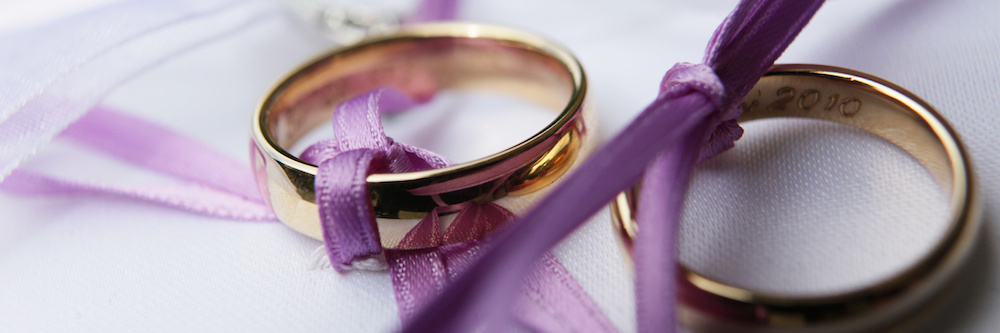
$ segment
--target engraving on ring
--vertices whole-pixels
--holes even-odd
[[[863,109],[863,101],[857,97],[843,97],[837,93],[830,94],[824,98],[824,93],[817,89],[806,89],[800,94],[793,86],[783,86],[774,91],[774,95],[776,98],[769,102],[764,110],[773,111],[784,111],[788,109],[790,105],[796,110],[807,112],[818,108],[824,111],[837,111],[841,116],[849,118],[858,114]],[[744,112],[752,113],[758,110],[761,106],[761,99],[764,95],[762,91],[757,90],[757,97],[751,100],[745,99],[741,104]]]
[[[779,98],[767,106],[767,110],[785,110],[788,103],[792,101],[795,97],[796,91],[793,87],[785,86],[780,88],[776,92],[776,94]]]
[[[846,117],[851,117],[857,114],[861,109],[862,105],[862,101],[855,97],[843,99],[839,105],[839,110],[842,115]]]
[[[801,94],[797,100],[797,106],[801,109],[805,111],[809,111],[819,103],[821,99],[821,94],[818,90],[814,89],[808,89]]]

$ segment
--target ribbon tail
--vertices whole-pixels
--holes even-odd
[[[130,115],[99,107],[86,114],[62,132],[60,136],[129,163],[186,181],[186,183],[149,186],[128,186],[96,183],[62,179],[22,170],[14,170],[0,185],[0,190],[27,195],[105,195],[143,201],[214,217],[247,220],[274,220],[275,217],[261,197],[253,180],[249,167],[233,160],[203,144],[163,127]],[[194,165],[187,161],[193,161],[199,163]]]
[[[250,168],[244,163],[238,162],[204,144],[161,126],[134,116],[103,107],[97,107],[87,113],[61,133],[59,137],[64,137],[111,156],[138,166],[244,198],[248,200],[264,204]]]
[[[547,251],[536,264],[535,268],[526,276],[522,288],[522,297],[515,303],[514,314],[518,321],[537,332],[618,332],[617,328],[613,325],[600,308],[557,259],[554,255]]]
[[[689,131],[688,140],[669,148],[652,163],[644,175],[638,208],[637,219],[641,224],[641,232],[637,233],[637,238],[633,249],[635,257],[637,316],[639,332],[656,332],[671,331],[677,327],[676,319],[674,315],[677,298],[677,285],[673,278],[677,273],[676,255],[677,251],[677,231],[685,194],[690,176],[699,155],[699,146],[691,145],[710,131],[710,124],[705,124]]]
[[[15,170],[0,184],[0,191],[28,195],[106,195],[143,201],[214,217],[254,221],[272,221],[276,219],[269,207],[262,203],[248,200],[241,197],[195,184],[182,184],[174,185],[133,187],[86,183],[54,178],[27,171]]]
[[[397,305],[401,320],[405,324],[416,314],[419,307],[438,294],[444,289],[449,279],[447,275],[446,258],[436,249],[425,249],[421,250],[384,250],[388,264]]]
[[[533,331],[553,333],[570,331],[577,332],[618,332],[603,312],[565,268],[551,253],[546,253],[525,279],[512,311],[515,320]],[[405,326],[427,302],[446,288],[449,281],[466,270],[482,251],[482,243],[477,240],[436,249],[414,250],[385,250],[388,261],[401,318]]]
[[[824,2],[823,0],[743,0],[718,29],[706,52],[704,63],[713,69],[724,84],[728,101],[737,104],[784,51]],[[728,108],[732,105],[724,105],[723,108]]]

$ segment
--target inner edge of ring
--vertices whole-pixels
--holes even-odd
[[[404,182],[427,178],[440,177],[498,163],[510,156],[519,154],[533,147],[553,135],[575,115],[582,108],[587,89],[587,84],[584,72],[578,60],[564,48],[552,42],[526,32],[497,26],[478,24],[449,22],[424,24],[409,26],[389,36],[375,37],[356,44],[336,49],[311,60],[281,80],[260,103],[253,118],[254,141],[272,158],[290,167],[312,175],[317,173],[317,166],[305,162],[278,145],[264,128],[271,106],[284,87],[293,83],[301,72],[320,62],[349,48],[356,48],[414,38],[483,38],[516,43],[535,48],[540,53],[558,60],[571,78],[573,85],[568,104],[558,115],[556,119],[539,132],[524,141],[504,150],[479,159],[443,168],[420,171],[400,173],[373,174],[368,176],[367,183],[381,183]]]
[[[836,80],[849,81],[853,84],[861,84],[905,105],[910,111],[920,116],[921,121],[931,129],[946,153],[951,169],[952,182],[949,206],[951,221],[946,235],[940,238],[930,253],[891,278],[875,285],[851,291],[822,296],[809,296],[795,297],[757,292],[710,279],[679,263],[683,277],[700,289],[715,295],[739,302],[781,307],[796,306],[818,306],[841,303],[846,300],[862,298],[877,294],[884,294],[909,287],[906,283],[920,277],[934,277],[937,272],[947,275],[959,267],[975,242],[979,225],[980,205],[972,184],[972,172],[965,149],[952,128],[934,109],[910,92],[885,80],[863,73],[838,67],[804,64],[783,64],[772,67],[764,76],[785,75],[807,75]],[[633,209],[614,209],[613,219],[623,228],[630,228],[624,224],[634,223],[635,215]],[[624,192],[612,204],[619,205],[625,202],[635,203]],[[627,234],[636,230],[625,230]]]

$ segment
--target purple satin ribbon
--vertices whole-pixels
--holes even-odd
[[[507,316],[520,280],[538,258],[621,192],[636,183],[645,172],[643,191],[638,216],[642,228],[635,243],[637,314],[640,332],[675,331],[676,273],[676,230],[683,197],[694,164],[731,146],[742,133],[735,124],[740,112],[738,102],[773,63],[821,5],[823,0],[743,0],[713,35],[702,65],[679,64],[669,71],[662,82],[660,95],[634,121],[571,174],[532,209],[500,234],[481,258],[404,328],[404,332],[468,332],[485,326],[492,329]]]
[[[122,161],[166,175],[182,181],[178,183],[140,186],[116,185],[67,180],[19,169],[14,170],[0,185],[0,190],[23,195],[80,195],[114,197],[151,202],[169,207],[221,218],[257,221],[272,221],[277,220],[257,190],[250,170],[244,162],[237,161],[199,142],[168,129],[133,116],[106,108],[100,107],[92,110],[73,123],[60,134],[61,138],[71,140],[88,149],[114,157]]]

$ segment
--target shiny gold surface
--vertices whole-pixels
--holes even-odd
[[[261,103],[253,118],[251,159],[261,189],[279,219],[297,231],[317,239],[322,239],[313,186],[317,167],[292,156],[287,150],[312,129],[330,120],[336,105],[358,95],[382,86],[392,86],[414,97],[427,97],[441,89],[484,90],[505,93],[535,102],[556,111],[556,119],[535,135],[512,147],[484,158],[440,169],[406,173],[370,175],[367,180],[384,247],[389,248],[414,222],[399,219],[420,219],[437,206],[447,214],[455,205],[474,200],[487,201],[509,196],[520,196],[539,191],[556,181],[590,148],[584,116],[587,85],[583,70],[575,58],[561,47],[531,34],[494,26],[460,23],[438,23],[411,26],[391,35],[373,38],[323,55],[296,70],[276,86]]]
[[[839,68],[810,65],[780,65],[774,67],[760,80],[743,101],[744,112],[741,121],[778,117],[797,117],[823,119],[857,127],[878,135],[902,148],[928,169],[944,192],[949,194],[951,223],[947,233],[927,256],[890,280],[860,290],[822,297],[790,297],[760,293],[716,281],[683,266],[680,279],[682,305],[678,313],[684,324],[695,331],[716,332],[740,331],[745,332],[847,332],[884,330],[927,303],[940,290],[963,263],[975,242],[979,228],[981,207],[973,185],[971,168],[964,149],[951,127],[928,105],[904,89],[869,75]],[[613,204],[613,216],[627,242],[639,231],[634,218],[635,202],[634,189],[621,194]]]

